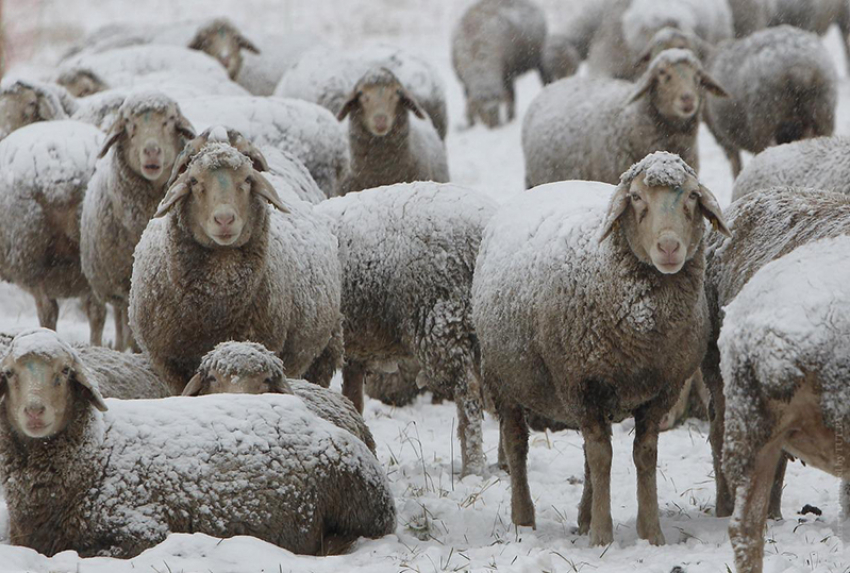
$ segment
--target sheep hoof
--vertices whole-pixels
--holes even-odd
[[[656,546],[662,546],[666,544],[666,539],[662,532],[659,529],[657,532],[647,535],[639,534],[639,537],[648,541],[651,545]]]
[[[533,508],[525,508],[519,511],[512,511],[512,522],[518,527],[530,527],[536,531],[536,522]]]
[[[607,546],[613,542],[613,533],[611,530],[603,531],[593,531],[592,529],[590,536],[590,546]]]

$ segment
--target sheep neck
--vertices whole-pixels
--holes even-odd
[[[140,239],[142,234],[164,194],[164,185],[149,181],[131,169],[124,159],[124,142],[120,141],[112,152],[112,173],[113,177],[110,187],[110,194],[113,205],[113,211],[137,243]]]
[[[628,124],[643,125],[649,129],[640,129],[638,136],[641,140],[640,147],[645,151],[648,142],[652,141],[654,150],[663,150],[680,155],[687,163],[696,168],[694,161],[696,154],[696,138],[701,112],[701,106],[691,118],[685,119],[672,119],[661,114],[654,103],[654,95],[650,94],[628,108],[628,115],[644,119],[637,121],[629,117]],[[646,154],[641,152],[641,158]]]
[[[364,126],[361,118],[352,117],[349,129],[352,162],[351,171],[353,180],[363,185],[358,189],[353,188],[348,191],[356,191],[361,189],[410,181],[412,172],[409,147],[410,127],[408,113],[405,111],[396,117],[395,123],[389,133],[382,137],[375,136]]]

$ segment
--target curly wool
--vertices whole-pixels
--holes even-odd
[[[275,354],[262,345],[254,342],[246,341],[226,341],[216,345],[214,349],[205,355],[202,359],[198,371],[209,373],[215,371],[230,377],[266,373],[275,378],[285,378],[283,363]]]

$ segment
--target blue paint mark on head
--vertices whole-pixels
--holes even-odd
[[[229,186],[230,180],[223,172],[221,169],[216,172],[217,181],[221,187],[226,188]]]
[[[677,186],[673,189],[673,193],[665,199],[664,206],[665,211],[669,212],[673,211],[677,207],[683,196],[684,192],[681,186]]]

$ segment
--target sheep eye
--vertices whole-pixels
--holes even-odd
[[[698,200],[700,198],[700,194],[697,192],[695,191],[690,193],[690,199],[694,200]]]
[[[189,181],[189,185],[194,186],[198,184],[198,180],[194,177],[190,177]]]
[[[642,199],[639,194],[635,193],[632,193],[630,196],[631,201],[637,203],[642,201]]]
[[[62,386],[61,385],[63,381],[63,379],[62,378],[57,376],[56,378],[55,376],[53,383],[54,387]]]
[[[67,367],[67,366],[61,371],[62,375],[66,376],[66,377],[70,375],[71,371],[70,367]]]
[[[10,369],[0,373],[0,379],[7,380],[11,380],[14,374],[12,370]]]

